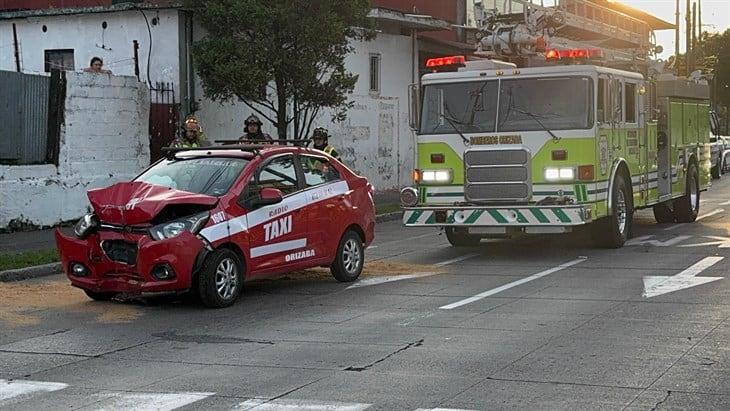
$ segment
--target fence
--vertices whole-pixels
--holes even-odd
[[[54,163],[57,159],[59,128],[62,121],[58,116],[63,110],[65,87],[65,73],[56,72],[50,77],[43,75],[34,75],[5,71],[0,71],[0,134],[0,164],[20,165]]]

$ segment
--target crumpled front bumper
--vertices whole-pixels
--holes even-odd
[[[458,206],[438,207],[413,207],[404,209],[403,224],[409,227],[441,227],[445,226],[458,227],[568,227],[579,226],[589,223],[593,220],[593,211],[590,206],[580,205],[530,206],[505,207],[499,206],[477,207],[462,207]]]
[[[63,234],[60,230],[56,230],[55,236],[64,272],[74,286],[94,292],[111,292],[135,294],[151,294],[183,292],[190,289],[194,272],[205,256],[206,250],[203,241],[187,231],[174,238],[156,242],[146,235],[121,233],[109,231],[100,231],[83,240]],[[135,244],[137,248],[137,257],[135,264],[128,264],[112,260],[102,249],[102,242],[115,240]],[[175,271],[175,278],[168,280],[157,280],[151,274],[154,267],[161,264],[167,264]],[[70,268],[73,263],[80,263],[87,267],[89,273],[82,277],[74,275]]]

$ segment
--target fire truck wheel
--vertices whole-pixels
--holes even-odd
[[[685,196],[679,198],[674,201],[674,210],[675,218],[678,223],[690,223],[695,221],[698,215],[700,206],[700,193],[699,176],[696,165],[691,164],[687,173],[686,188],[686,192]]]
[[[362,271],[364,263],[364,250],[363,241],[357,233],[349,229],[343,236],[338,247],[335,260],[330,267],[330,271],[335,279],[341,282],[351,282],[356,280],[360,275]]]
[[[460,229],[452,227],[446,227],[445,232],[446,232],[446,236],[451,245],[455,247],[471,247],[479,245],[481,241],[481,237],[469,234],[466,229]]]
[[[112,299],[116,294],[116,293],[95,292],[87,290],[83,290],[87,296],[93,300],[98,301],[108,301]]]
[[[653,206],[653,212],[657,223],[674,223],[674,215],[673,211],[667,202],[663,203],[657,204]]]
[[[612,211],[611,215],[595,223],[593,230],[593,237],[598,246],[605,248],[621,248],[631,235],[633,220],[633,210],[632,195],[624,177],[620,175],[616,177],[612,197]]]
[[[201,302],[206,306],[210,308],[222,308],[230,306],[238,299],[241,294],[243,289],[244,271],[244,265],[242,259],[235,251],[225,248],[221,248],[211,253],[207,258],[199,274],[198,287],[198,292]]]

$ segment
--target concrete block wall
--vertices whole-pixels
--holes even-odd
[[[88,210],[87,190],[107,186],[114,183],[131,179],[149,164],[149,92],[147,86],[133,77],[115,76],[68,72],[67,77],[67,94],[65,104],[65,114],[60,136],[59,165],[0,166],[0,230],[23,227],[43,227],[77,219]]]

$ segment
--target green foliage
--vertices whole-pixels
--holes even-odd
[[[48,249],[46,250],[34,251],[19,253],[0,253],[0,271],[23,268],[47,264],[59,261],[58,253],[56,249]]]
[[[193,45],[193,53],[196,71],[201,78],[206,97],[219,101],[241,100],[261,116],[276,126],[280,138],[286,138],[288,125],[293,125],[294,138],[301,138],[309,134],[313,121],[322,109],[329,108],[334,112],[333,121],[342,121],[352,104],[346,97],[354,88],[358,77],[345,69],[344,60],[346,55],[352,51],[351,40],[368,40],[373,36],[367,15],[370,9],[368,0],[212,0],[196,1],[188,0],[187,5],[205,29],[207,35]]]

